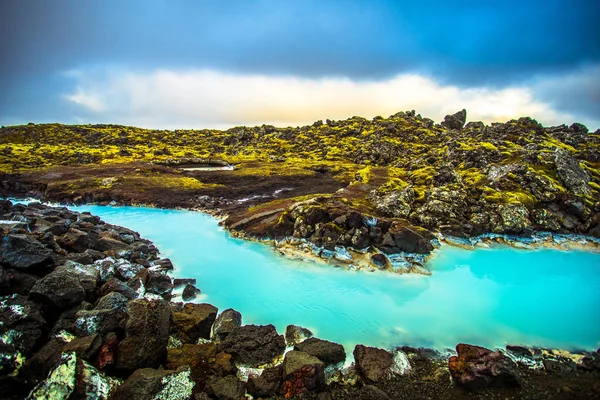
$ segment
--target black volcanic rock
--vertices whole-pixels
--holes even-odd
[[[0,263],[19,270],[33,270],[50,266],[54,263],[52,252],[37,240],[30,236],[18,234],[10,234],[3,237],[1,244]]]
[[[441,124],[449,129],[458,130],[462,129],[466,121],[467,113],[465,109],[451,115],[446,115],[443,122]]]
[[[125,331],[126,336],[124,340],[119,343],[115,368],[120,370],[133,371],[139,368],[157,367],[164,362],[166,355],[170,321],[170,310],[169,303],[163,300],[153,300],[140,299],[130,301],[127,314],[128,318]]]
[[[258,366],[272,361],[277,357],[283,354],[285,347],[285,341],[283,336],[278,334],[273,325],[260,326],[254,325],[247,325],[236,328],[232,331],[219,346],[219,350],[229,353],[238,362],[254,366]]]

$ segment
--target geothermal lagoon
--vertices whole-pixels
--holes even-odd
[[[234,238],[219,226],[216,218],[198,212],[137,207],[111,207],[87,205],[74,208],[78,211],[88,211],[110,223],[129,227],[155,243],[163,257],[170,257],[175,266],[173,277],[195,278],[203,294],[195,301],[213,303],[221,311],[231,307],[242,313],[244,324],[274,324],[281,333],[289,323],[312,329],[315,336],[343,344],[350,351],[356,343],[387,348],[404,345],[431,347],[440,350],[465,342],[493,348],[510,344],[572,349],[596,350],[600,344],[600,254],[585,251],[521,250],[507,247],[467,250],[446,245],[439,248],[426,266],[432,271],[432,276],[398,275],[387,272],[350,271],[324,264],[286,259],[268,245]]]

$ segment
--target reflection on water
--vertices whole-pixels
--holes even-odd
[[[342,343],[349,349],[356,343],[387,347],[398,345],[425,346],[440,348],[452,347],[460,341],[491,347],[512,344],[526,344],[552,347],[597,349],[600,341],[600,325],[596,317],[600,314],[600,255],[586,252],[565,252],[549,250],[524,251],[507,248],[468,250],[445,247],[428,263],[434,274],[430,277],[411,275],[400,276],[387,273],[352,272],[324,265],[289,260],[276,255],[269,246],[232,238],[218,226],[214,218],[196,212],[125,207],[84,206],[78,210],[88,210],[109,222],[130,227],[155,242],[163,254],[171,258],[176,266],[175,275],[179,277],[195,277],[203,294],[202,301],[210,302],[221,309],[234,308],[241,312],[245,323],[274,324],[281,333],[288,324],[302,325],[312,330],[320,337]]]

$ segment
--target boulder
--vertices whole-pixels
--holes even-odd
[[[296,396],[306,392],[319,391],[323,390],[325,386],[324,368],[324,364],[321,360],[306,353],[294,350],[286,353],[282,366],[284,381],[281,391],[284,397],[288,398],[292,396]]]
[[[73,353],[64,353],[59,362],[50,373],[46,379],[39,384],[32,390],[27,399],[86,399],[107,400],[117,384],[116,380],[107,377],[86,362],[80,359]]]
[[[282,382],[282,366],[276,366],[276,367],[264,369],[260,375],[250,375],[247,384],[247,392],[255,398],[273,397],[279,392]]]
[[[163,300],[155,300],[137,299],[129,303],[125,333],[125,339],[119,343],[115,367],[120,370],[132,371],[139,368],[158,367],[165,359],[169,335],[170,315],[170,308],[169,303]]]
[[[414,202],[416,197],[414,189],[410,186],[404,189],[381,194],[376,190],[372,191],[368,196],[367,199],[376,207],[377,211],[387,217],[400,218],[407,218],[410,214],[412,210],[412,205]]]
[[[63,350],[67,343],[63,339],[59,338],[53,337],[26,362],[19,371],[19,376],[31,385],[35,385],[45,379],[52,368],[60,361]]]
[[[187,284],[184,289],[182,293],[182,300],[185,301],[190,301],[196,298],[201,292],[201,291],[194,286],[189,284]]]
[[[82,310],[78,311],[75,315],[74,327],[76,335],[83,336],[91,335],[97,333],[103,335],[110,332],[115,332],[124,328],[126,316],[126,311],[118,308],[112,308],[110,309],[104,309]]]
[[[100,273],[96,268],[90,265],[85,265],[71,261],[67,261],[65,264],[60,266],[55,269],[55,272],[60,271],[64,271],[78,278],[81,285],[89,296],[95,298],[96,287],[100,278]]]
[[[2,238],[0,253],[0,263],[19,270],[37,270],[49,267],[54,264],[53,253],[41,243],[32,237],[26,235],[16,234],[8,234]]]
[[[214,323],[213,328],[213,336],[221,341],[230,333],[236,328],[242,326],[242,315],[238,311],[231,309],[226,309],[218,315]]]
[[[292,346],[302,342],[307,339],[313,336],[312,332],[308,329],[299,326],[293,325],[287,325],[285,333],[285,341],[288,346]]]
[[[104,296],[112,292],[116,292],[119,293],[129,300],[133,300],[138,298],[139,294],[133,289],[128,286],[123,282],[115,278],[110,278],[100,289],[100,295]]]
[[[177,278],[173,279],[173,284],[175,289],[188,285],[196,285],[196,279],[192,278]]]
[[[88,336],[74,338],[70,342],[66,344],[63,350],[65,352],[73,352],[79,357],[87,361],[91,361],[94,356],[98,353],[102,345],[102,339],[101,335],[97,334],[93,334]]]
[[[330,364],[336,364],[345,361],[346,357],[345,351],[342,345],[332,342],[316,338],[310,338],[300,343],[295,345],[295,349],[310,355],[316,357],[327,365]]]
[[[198,344],[187,344],[187,343],[180,347],[168,349],[165,367],[168,369],[176,369],[188,365],[193,369],[198,365],[206,366],[214,360],[216,356],[216,346],[214,343]]]
[[[146,268],[138,264],[129,262],[129,261],[124,259],[120,259],[115,262],[114,266],[119,276],[125,281],[133,278],[142,270]]]
[[[125,312],[128,305],[129,300],[122,294],[118,292],[110,292],[99,299],[98,302],[94,308],[96,310],[110,310],[117,309]]]
[[[410,369],[410,365],[408,358],[404,352],[397,350],[393,354],[383,349],[365,346],[358,344],[355,348],[353,353],[357,370],[360,375],[367,383],[372,382],[376,382],[389,379],[396,375],[402,375]]]
[[[402,252],[422,254],[428,254],[433,250],[433,246],[430,241],[433,237],[432,234],[424,229],[406,225],[399,223],[394,223],[386,234],[384,234],[381,244],[376,246],[384,252],[390,254]]]
[[[182,306],[172,305],[172,317],[171,332],[175,334],[185,343],[195,343],[199,338],[210,339],[212,325],[216,317],[218,309],[212,305],[204,303],[199,304],[187,303]]]
[[[148,368],[136,370],[128,379],[115,389],[110,400],[143,400],[154,399],[187,400],[191,398],[193,389],[195,385],[190,378],[190,368],[183,368],[176,371],[168,370],[159,370]]]
[[[463,110],[451,115],[446,115],[441,125],[449,129],[456,130],[461,130],[466,122],[467,112],[464,108]]]
[[[270,362],[282,355],[285,349],[285,341],[283,336],[278,334],[273,325],[260,326],[256,325],[246,325],[234,329],[224,340],[219,346],[219,350],[223,351],[232,355],[235,361],[252,366],[259,366]]]
[[[161,296],[170,295],[173,289],[173,285],[171,279],[168,275],[158,272],[149,272],[148,280],[146,283],[146,292],[154,293]]]
[[[82,253],[86,251],[90,246],[91,241],[89,234],[83,231],[74,228],[70,228],[65,234],[57,238],[57,243],[63,248],[68,251],[78,253]]]
[[[448,364],[453,381],[457,384],[468,389],[475,389],[487,387],[494,387],[519,386],[519,378],[517,366],[511,359],[498,351],[492,351],[482,347],[465,344],[458,344],[456,348],[457,352],[457,356],[450,357]]]
[[[60,311],[77,305],[85,299],[85,290],[81,284],[77,273],[64,269],[58,269],[53,272],[38,280],[29,292],[29,298],[34,301],[42,304],[53,311]]]
[[[238,400],[244,397],[246,390],[246,383],[240,380],[235,376],[230,375],[219,379],[215,382],[210,385],[215,397],[219,400]]]

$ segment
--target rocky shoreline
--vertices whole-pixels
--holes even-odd
[[[403,347],[389,350],[357,345],[351,358],[346,356],[343,346],[314,337],[305,328],[289,326],[283,336],[272,326],[242,325],[242,315],[232,309],[220,311],[212,305],[191,303],[199,291],[192,280],[171,278],[168,272],[174,268],[169,259],[161,259],[157,248],[134,231],[105,223],[93,215],[34,203],[24,205],[1,201],[0,303],[0,391],[5,399],[230,399],[251,398],[388,399],[431,398],[435,399],[474,398],[590,398],[600,396],[600,354],[596,351],[573,354],[558,350],[535,349],[512,346],[495,351],[459,343],[456,353],[443,355],[433,350]]]

